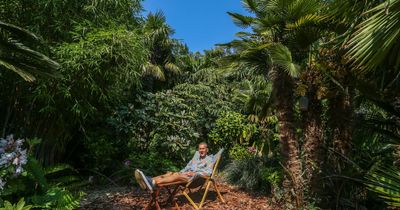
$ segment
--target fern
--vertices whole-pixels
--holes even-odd
[[[12,204],[8,201],[5,201],[4,203],[4,207],[2,208],[0,208],[0,210],[30,210],[32,207],[32,205],[29,205],[25,206],[25,203],[24,198],[21,198],[18,202],[17,204]]]
[[[71,166],[64,164],[43,168],[37,160],[31,157],[30,156],[25,168],[26,172],[26,176],[23,176],[16,179],[9,180],[7,188],[0,193],[3,199],[8,198],[14,199],[13,198],[22,196],[26,197],[28,202],[33,204],[33,208],[46,209],[74,209],[79,207],[80,201],[84,194],[83,192],[73,193],[71,191],[88,184],[88,181],[83,181],[78,177],[76,172]],[[14,206],[7,202],[7,210]]]
[[[45,195],[39,195],[31,197],[31,199],[33,203],[35,208],[48,209],[74,209],[78,207],[79,207],[80,201],[81,199],[84,195],[84,193],[73,194],[70,192],[64,189],[57,187],[53,187],[47,191]]]
[[[46,178],[45,179],[45,174],[43,169],[39,162],[35,159],[33,158],[29,158],[26,167],[26,169],[29,173],[30,178],[32,178],[40,188],[45,190],[46,189],[48,188],[48,184]]]

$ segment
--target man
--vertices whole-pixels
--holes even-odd
[[[199,155],[195,155],[192,159],[186,166],[186,167],[179,172],[169,172],[165,174],[152,178],[144,175],[144,173],[138,169],[135,170],[135,177],[137,181],[142,189],[148,189],[152,192],[158,185],[179,182],[188,182],[192,178],[199,175],[210,176],[212,172],[213,168],[213,157],[208,155],[208,148],[207,143],[203,142],[198,145],[198,149]]]

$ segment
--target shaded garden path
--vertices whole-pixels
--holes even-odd
[[[140,189],[132,187],[116,187],[107,189],[89,192],[87,198],[82,201],[80,209],[114,209],[112,210],[143,209],[148,204],[150,195],[149,193],[141,191]],[[211,189],[204,205],[203,209],[220,209],[233,210],[250,209],[254,210],[258,209],[262,210],[276,209],[269,204],[269,197],[263,195],[252,193],[248,193],[237,189],[229,184],[220,182],[219,187],[223,196],[227,203],[222,203],[219,201],[215,192],[211,187]],[[177,194],[178,203],[182,209],[193,209],[183,195]],[[199,201],[200,197],[199,193],[194,193],[195,201]],[[163,205],[162,209],[175,209],[168,205]],[[163,193],[162,200],[165,200],[167,193]]]

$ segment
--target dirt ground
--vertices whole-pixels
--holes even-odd
[[[116,187],[89,192],[86,198],[82,201],[80,210],[87,209],[87,210],[98,209],[117,210],[140,209],[144,209],[150,200],[150,194],[137,188],[129,187]],[[244,210],[244,209],[253,210],[269,210],[275,209],[269,203],[269,197],[253,193],[249,193],[239,190],[232,186],[225,183],[220,182],[218,186],[226,202],[222,203],[218,198],[216,193],[212,187],[211,187],[203,208],[204,209]],[[177,194],[177,202],[182,210],[194,209],[182,194]],[[190,194],[195,202],[199,203],[204,192],[205,191],[201,190]],[[174,209],[171,204],[161,204],[162,209]],[[167,192],[163,192],[160,200],[163,201],[167,199],[168,194]]]

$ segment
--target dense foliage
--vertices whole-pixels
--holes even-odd
[[[32,150],[35,144],[41,142],[37,139],[28,140],[29,150],[23,148],[25,141],[22,139],[14,139],[11,135],[4,139],[0,139],[2,154],[0,158],[0,180],[1,186],[0,196],[1,201],[8,200],[12,200],[18,197],[24,197],[30,203],[32,208],[47,209],[57,208],[68,209],[73,209],[79,206],[79,202],[84,192],[71,193],[69,190],[75,190],[82,186],[87,184],[80,179],[71,167],[67,165],[55,165],[51,167],[43,168],[37,160],[32,155]],[[20,199],[16,206],[20,207],[24,201]],[[9,202],[5,201],[5,209],[9,208]]]
[[[5,0],[0,3],[0,206],[10,210],[18,207],[48,209],[57,208],[72,209],[77,207],[84,194],[78,190],[83,186],[105,184],[134,183],[132,173],[135,168],[140,168],[150,175],[179,170],[191,157],[199,142],[208,142],[211,154],[223,146],[226,150],[223,165],[223,176],[225,180],[246,190],[270,193],[273,201],[287,209],[310,209],[316,206],[326,209],[340,209],[363,208],[384,209],[390,206],[399,206],[400,128],[399,24],[400,0],[391,1],[243,0],[243,5],[251,15],[228,12],[236,25],[249,30],[237,33],[237,39],[201,53],[192,53],[184,43],[171,37],[175,31],[167,23],[162,11],[143,16],[141,0],[39,0],[34,2],[26,0]],[[26,140],[14,139],[11,133]]]

